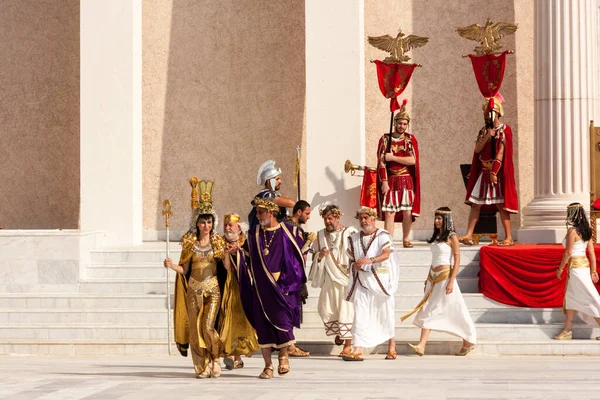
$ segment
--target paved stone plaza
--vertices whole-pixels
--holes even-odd
[[[600,358],[583,356],[575,357],[500,357],[476,356],[461,358],[452,356],[400,357],[394,361],[383,361],[380,356],[372,356],[363,362],[352,363],[344,362],[334,357],[318,357],[292,360],[292,372],[288,376],[265,381],[256,378],[263,366],[260,357],[246,358],[246,368],[233,371],[225,371],[219,379],[195,380],[190,359],[177,356],[148,358],[138,357],[57,358],[49,357],[0,357],[0,399],[204,399],[278,399],[512,399],[599,399],[600,387],[597,370]]]

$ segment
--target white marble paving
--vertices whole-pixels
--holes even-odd
[[[600,380],[594,378],[600,357],[500,357],[478,356],[461,357],[447,356],[401,357],[394,361],[386,361],[374,356],[367,357],[363,363],[347,363],[335,357],[321,357],[291,360],[292,371],[285,377],[276,376],[270,381],[256,379],[262,368],[262,361],[259,356],[244,360],[247,365],[242,369],[224,372],[218,379],[195,380],[191,360],[178,356],[166,357],[100,357],[96,358],[60,357],[0,357],[0,399],[159,399],[176,398],[181,400],[198,399],[208,400],[215,399],[345,399],[491,399],[498,400],[511,399],[543,400],[554,399],[597,399],[600,391]]]

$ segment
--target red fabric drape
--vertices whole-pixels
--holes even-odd
[[[377,69],[377,73],[379,86],[382,93],[385,97],[390,99],[390,111],[393,112],[400,109],[397,98],[405,89],[417,64],[405,64],[385,63],[377,59],[375,62]]]
[[[511,247],[485,246],[480,249],[480,264],[479,291],[489,298],[508,305],[524,307],[547,308],[555,308],[562,307],[564,294],[566,287],[566,267],[561,280],[556,279],[556,270],[560,263],[564,250],[561,245],[538,245],[524,244]],[[600,246],[595,246],[596,260],[600,258]],[[600,284],[595,287],[600,291]]]
[[[368,169],[368,167],[365,167],[360,197],[360,205],[372,208],[377,208],[377,189],[376,185],[377,173]]]
[[[473,69],[480,91],[484,97],[488,98],[496,95],[500,89],[503,80],[506,60],[506,55],[509,51],[505,51],[499,55],[488,54],[480,56],[470,55],[469,56],[471,60]]]

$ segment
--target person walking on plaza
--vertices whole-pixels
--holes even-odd
[[[413,324],[421,328],[420,342],[416,345],[407,342],[408,347],[422,357],[425,353],[425,348],[431,330],[444,332],[462,338],[462,349],[455,355],[464,356],[474,349],[476,342],[476,333],[474,324],[467,308],[456,279],[460,264],[460,254],[458,236],[454,231],[454,227],[451,210],[447,207],[441,207],[436,210],[434,218],[434,232],[429,241],[432,258],[430,270],[425,284],[424,297],[414,310],[402,317],[401,322],[417,312]]]
[[[394,296],[398,287],[399,277],[399,266],[394,253],[393,240],[386,230],[377,228],[375,224],[377,217],[377,210],[363,206],[355,215],[360,223],[361,231],[350,235],[348,253],[351,270],[346,300],[352,302],[355,313],[351,331],[353,349],[352,354],[342,356],[344,361],[363,361],[362,354],[364,348],[374,347],[387,341],[388,349],[386,359],[396,359],[395,338],[395,320],[394,315],[395,301]]]
[[[354,311],[352,303],[346,300],[346,289],[348,285],[350,272],[348,251],[350,236],[358,232],[355,228],[343,226],[340,222],[341,210],[335,205],[329,205],[319,212],[324,221],[325,229],[319,231],[313,247],[315,252],[309,278],[312,282],[312,287],[321,289],[318,302],[318,312],[325,326],[326,335],[335,337],[334,341],[336,345],[344,345],[340,356],[351,355],[351,329],[354,316]]]
[[[567,209],[567,233],[562,243],[565,248],[561,262],[557,270],[557,278],[561,279],[565,267],[567,267],[567,282],[563,304],[563,311],[566,315],[564,329],[553,339],[560,340],[568,340],[573,338],[572,323],[576,313],[579,312],[584,321],[591,325],[594,321],[600,326],[600,296],[594,285],[599,279],[593,242],[591,238],[591,229],[583,207],[580,203],[571,203]],[[600,336],[595,339],[600,340]],[[586,249],[588,254],[586,257]]]

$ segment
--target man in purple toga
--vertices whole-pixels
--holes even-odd
[[[278,206],[270,199],[255,198],[253,203],[256,208],[256,215],[259,222],[248,234],[249,265],[239,267],[240,294],[247,318],[256,330],[259,344],[266,366],[258,378],[265,379],[272,379],[274,369],[271,357],[273,349],[279,350],[278,375],[286,375],[290,370],[287,347],[295,342],[292,328],[300,326],[300,289],[305,282],[304,261],[301,250],[304,242],[297,228],[286,222],[277,222]]]

